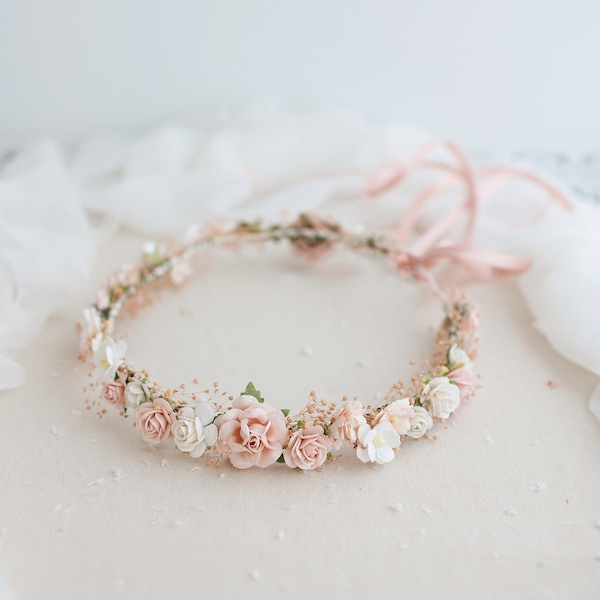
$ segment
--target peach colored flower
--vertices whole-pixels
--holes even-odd
[[[281,410],[259,402],[254,396],[242,395],[233,401],[232,408],[218,418],[216,422],[219,432],[219,451],[223,454],[227,454],[234,467],[241,469],[257,466],[263,468],[272,464],[281,456],[284,446],[288,440],[289,434],[284,417]]]
[[[145,441],[149,443],[153,444],[165,441],[171,436],[171,426],[176,418],[175,414],[168,402],[162,398],[158,398],[152,401],[142,403],[138,408],[136,414],[136,425]]]
[[[357,431],[360,426],[366,423],[366,419],[364,415],[364,410],[360,401],[346,401],[337,406],[333,414],[332,421],[329,431],[329,435],[333,441],[334,448],[339,449],[344,441],[348,441],[352,443],[356,442],[357,438]]]
[[[295,254],[309,260],[316,261],[320,260],[329,253],[336,243],[331,239],[327,239],[326,235],[332,233],[338,232],[340,228],[336,225],[328,222],[318,215],[307,214],[303,214],[298,221],[291,223],[291,227],[303,228],[311,230],[313,234],[301,235],[291,238],[292,248]]]
[[[332,444],[330,439],[324,435],[324,429],[320,426],[309,426],[295,432],[291,437],[283,454],[285,462],[289,467],[310,470],[320,467],[327,459],[327,455],[331,450]]]
[[[102,391],[102,397],[109,403],[118,408],[123,408],[125,403],[125,398],[124,393],[125,389],[125,385],[120,379],[104,384]]]
[[[410,429],[410,420],[414,415],[414,410],[408,398],[399,399],[391,403],[378,413],[374,421],[375,424],[388,421],[399,435],[405,435]]]
[[[459,388],[461,401],[467,401],[471,397],[473,389],[473,377],[471,368],[467,367],[462,367],[452,371],[447,374],[448,379],[453,382]]]

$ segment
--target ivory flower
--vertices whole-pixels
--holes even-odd
[[[285,420],[281,410],[259,402],[254,396],[242,395],[233,401],[232,408],[218,418],[216,422],[219,432],[219,447],[221,452],[228,455],[230,460],[234,467],[241,469],[257,466],[263,468],[273,464],[282,455],[283,447],[287,442],[289,435]]]
[[[390,422],[385,421],[375,425],[372,429],[368,424],[361,425],[358,430],[358,436],[359,444],[357,447],[357,456],[363,462],[376,462],[379,464],[384,464],[390,462],[394,457],[394,449],[400,447],[400,437]]]
[[[122,340],[116,342],[111,338],[106,338],[100,343],[98,348],[93,355],[93,361],[96,366],[93,375],[97,378],[103,381],[108,381],[113,380],[118,368],[124,361],[125,352],[127,347],[126,343]]]
[[[285,462],[288,466],[305,470],[309,470],[317,468],[323,465],[332,446],[331,441],[328,437],[324,435],[324,429],[320,426],[309,426],[295,432],[291,437],[283,454]]]
[[[429,406],[432,416],[445,419],[460,405],[460,391],[458,387],[450,382],[448,377],[437,377],[430,380],[421,393],[421,403]]]
[[[83,355],[88,355],[90,348],[92,353],[96,351],[100,346],[102,340],[101,325],[101,320],[100,315],[94,307],[90,307],[83,310],[82,317],[77,325],[77,329],[80,340],[80,350]]]
[[[422,437],[433,425],[433,419],[427,410],[420,406],[413,406],[414,415],[410,420],[410,428],[406,435],[414,439]]]
[[[448,352],[448,366],[450,370],[457,369],[461,367],[468,366],[470,363],[470,359],[467,353],[461,348],[456,345],[452,345]]]
[[[170,279],[173,284],[178,287],[183,286],[188,280],[192,274],[192,268],[188,262],[180,262],[171,269],[170,274]]]
[[[125,397],[127,408],[137,409],[139,405],[150,400],[151,396],[149,386],[141,380],[134,379],[129,381],[125,390]]]
[[[203,455],[208,446],[216,444],[218,431],[216,426],[213,422],[215,417],[214,412],[211,406],[205,403],[199,403],[194,407],[184,407],[178,412],[176,420],[171,427],[171,431],[174,437],[175,443],[179,450],[189,453],[191,457],[198,458]]]
[[[332,439],[334,448],[339,449],[344,441],[354,443],[357,439],[357,434],[358,428],[366,422],[362,405],[359,401],[346,401],[337,406],[332,416],[332,421],[329,430],[329,435]]]
[[[171,426],[175,420],[175,414],[169,403],[162,398],[158,398],[151,402],[147,402],[140,405],[136,413],[136,425],[145,441],[151,444],[154,444],[165,441],[171,436]]]
[[[410,420],[414,415],[414,411],[408,398],[396,400],[385,407],[377,415],[375,419],[375,424],[388,421],[391,424],[399,435],[404,435],[410,430]]]

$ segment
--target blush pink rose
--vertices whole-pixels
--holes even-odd
[[[152,401],[142,403],[138,408],[136,414],[136,425],[145,441],[152,444],[166,441],[171,435],[171,425],[175,422],[176,418],[175,414],[168,402],[161,397]]]
[[[223,454],[227,454],[234,467],[241,469],[257,466],[263,468],[269,466],[278,460],[289,437],[289,433],[281,410],[258,402],[253,396],[243,395],[233,401],[231,409],[217,419],[216,423],[219,430],[219,449]]]
[[[103,399],[118,408],[123,408],[125,404],[125,398],[124,394],[125,388],[125,384],[119,380],[106,383],[103,387],[102,392]]]
[[[330,439],[324,435],[324,429],[320,426],[309,426],[295,432],[291,437],[283,454],[285,462],[289,467],[310,470],[322,466],[327,459],[327,455],[331,450],[332,444]]]
[[[359,427],[366,423],[363,406],[359,401],[346,401],[338,405],[333,413],[331,425],[329,429],[329,434],[336,449],[340,447],[345,440],[353,443],[358,440],[357,433]]]
[[[462,367],[447,374],[448,379],[453,381],[460,391],[461,402],[469,400],[472,394],[473,388],[473,377],[471,369],[467,367]]]
[[[414,410],[408,398],[395,400],[378,413],[374,421],[375,425],[382,422],[388,421],[399,435],[404,436],[410,429],[410,419],[415,416]]]

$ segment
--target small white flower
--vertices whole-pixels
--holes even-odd
[[[433,419],[427,410],[420,406],[413,406],[414,416],[410,418],[410,430],[405,434],[414,439],[422,437],[433,425]]]
[[[127,407],[133,409],[137,409],[140,404],[149,400],[150,400],[150,390],[148,385],[141,380],[133,379],[127,385],[124,393]]]
[[[470,360],[466,351],[456,345],[452,345],[448,352],[448,365],[451,371],[468,365],[470,364]]]
[[[80,341],[80,348],[82,352],[87,351],[91,347],[92,352],[95,352],[100,346],[102,340],[101,323],[101,319],[100,315],[96,309],[92,307],[84,309],[82,317],[79,323]]]
[[[116,342],[111,338],[105,338],[99,345],[93,356],[93,361],[96,366],[93,375],[97,378],[103,381],[108,381],[113,379],[119,366],[124,363],[124,358],[127,345],[122,339]]]
[[[400,437],[390,422],[384,421],[376,425],[372,428],[367,424],[361,425],[358,430],[358,439],[360,443],[357,447],[357,456],[363,462],[376,462],[379,464],[384,464],[390,462],[394,457],[394,448],[400,447]]]
[[[183,261],[173,267],[170,272],[170,278],[172,283],[177,287],[181,286],[186,283],[192,274],[192,269],[190,265],[187,261]]]
[[[155,243],[157,242],[148,241],[144,244],[142,248],[143,256],[147,263],[153,266],[160,264],[165,258],[165,249],[164,245]]]
[[[198,458],[203,455],[208,446],[212,446],[216,443],[218,433],[216,425],[213,423],[215,416],[213,409],[207,403],[198,403],[195,408],[189,407],[185,407],[178,412],[176,421],[172,424],[171,429],[176,444],[179,449],[184,452],[189,452],[190,456],[194,458]]]
[[[456,385],[451,383],[447,377],[437,377],[430,380],[421,393],[421,402],[429,406],[432,416],[446,419],[460,405],[460,390]]]

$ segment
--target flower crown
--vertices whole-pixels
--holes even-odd
[[[297,414],[268,405],[251,382],[237,398],[220,392],[217,384],[208,389],[192,391],[184,385],[168,389],[153,381],[148,372],[131,367],[125,360],[126,342],[113,337],[115,319],[124,307],[139,300],[148,289],[164,281],[179,287],[190,276],[194,254],[212,247],[236,247],[241,244],[288,240],[297,254],[313,259],[320,258],[337,246],[384,256],[400,267],[403,275],[420,276],[417,266],[391,247],[385,236],[349,234],[337,223],[308,215],[301,216],[289,224],[238,223],[228,228],[212,225],[182,247],[146,244],[142,264],[121,269],[99,293],[93,305],[85,310],[81,326],[81,357],[94,365],[93,376],[104,400],[113,405],[126,417],[133,416],[136,427],[144,440],[151,444],[172,440],[178,449],[195,458],[203,456],[216,463],[219,457],[227,457],[236,468],[265,467],[279,461],[300,469],[317,469],[336,458],[333,453],[344,445],[351,445],[362,462],[387,463],[393,459],[404,438],[422,438],[434,425],[434,420],[446,420],[471,394],[473,387],[472,359],[476,355],[478,314],[465,300],[444,304],[445,317],[436,339],[432,361],[414,378],[412,387],[405,391],[403,381],[397,381],[377,406],[363,406],[358,399],[330,402],[319,398],[311,391],[309,403]]]
[[[427,159],[435,144],[422,149],[407,163],[388,165],[366,184],[367,194],[377,195],[418,167],[440,168],[446,175],[443,185],[437,184],[419,194],[395,233],[353,234],[334,221],[305,213],[288,223],[240,222],[227,226],[216,224],[191,229],[185,242],[179,245],[146,244],[142,264],[124,267],[101,289],[92,305],[85,310],[79,326],[81,359],[94,367],[92,388],[100,387],[102,400],[114,406],[126,418],[133,417],[138,432],[149,445],[170,441],[181,451],[218,466],[224,456],[237,468],[266,467],[278,462],[302,470],[318,469],[339,457],[334,453],[344,446],[352,447],[361,461],[383,464],[392,461],[404,441],[428,436],[436,422],[443,422],[470,398],[474,390],[473,360],[477,355],[479,315],[477,309],[456,293],[450,300],[438,287],[429,270],[443,257],[461,263],[474,274],[486,277],[527,270],[528,260],[482,250],[472,246],[473,223],[482,197],[478,179],[491,179],[494,184],[510,175],[535,181],[568,206],[567,200],[542,180],[524,172],[505,169],[475,172],[454,145],[445,143],[458,163],[457,167]],[[241,245],[286,241],[297,254],[313,260],[320,259],[337,247],[382,257],[396,266],[400,274],[429,284],[442,300],[444,318],[437,333],[430,358],[414,376],[408,389],[400,378],[378,404],[371,406],[345,397],[336,402],[320,399],[312,391],[307,405],[295,415],[267,403],[252,382],[236,397],[221,391],[217,382],[207,388],[194,379],[194,386],[165,387],[155,382],[146,370],[133,368],[126,360],[126,342],[114,335],[115,320],[124,308],[144,305],[151,289],[166,283],[179,287],[190,277],[195,256],[214,247],[237,247]],[[412,232],[419,211],[427,198],[462,178],[466,184],[466,201],[420,236],[409,249],[401,249]],[[462,214],[467,216],[467,229],[461,243],[451,242],[443,235]],[[88,400],[88,408],[96,407],[98,400]],[[101,407],[97,411],[101,417],[107,410]]]

